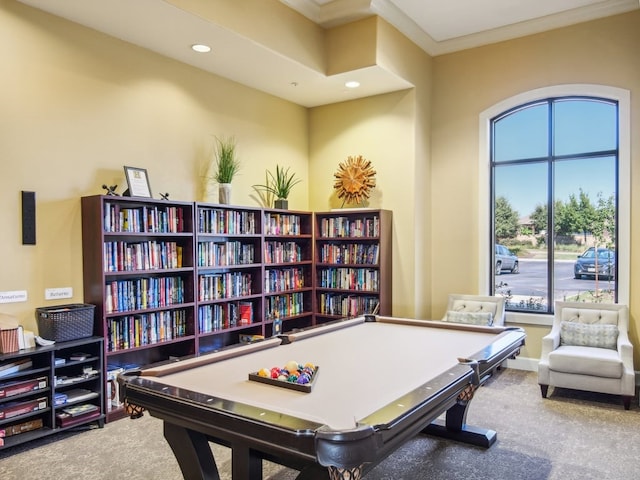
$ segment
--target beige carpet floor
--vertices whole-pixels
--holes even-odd
[[[366,475],[365,480],[640,480],[640,408],[635,400],[630,411],[625,411],[617,397],[562,389],[554,389],[548,399],[541,399],[535,373],[506,368],[477,391],[467,418],[468,424],[495,429],[498,433],[498,440],[489,450],[421,435],[411,440]],[[0,480],[145,480],[149,479],[176,480],[183,478],[171,451],[164,441],[161,422],[147,415],[137,420],[124,419],[109,423],[101,429],[64,433],[0,451]],[[265,468],[265,480],[294,480],[296,472],[269,463]],[[213,446],[222,479],[230,479],[230,452],[223,447]]]

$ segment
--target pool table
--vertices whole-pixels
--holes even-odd
[[[466,425],[466,413],[475,390],[505,359],[517,356],[526,338],[521,328],[483,327],[445,322],[367,315],[281,335],[277,337],[192,358],[127,372],[120,377],[121,392],[129,409],[137,415],[143,410],[164,421],[164,434],[176,457],[185,479],[219,479],[218,470],[208,442],[215,442],[232,448],[232,479],[262,479],[262,460],[268,460],[299,470],[299,479],[357,479],[417,433],[435,434],[488,447],[496,440],[496,432]],[[250,375],[261,369],[284,366],[289,360],[316,365],[318,369],[309,392],[250,380]]]

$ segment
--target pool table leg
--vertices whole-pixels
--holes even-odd
[[[201,433],[164,421],[164,435],[173,452],[177,460],[185,480],[220,480],[220,478],[207,437]]]
[[[262,479],[262,458],[252,452],[252,450],[246,446],[234,444],[232,450],[232,478],[247,479]]]
[[[458,397],[456,403],[447,410],[444,423],[438,419],[424,429],[423,433],[487,448],[491,446],[497,439],[497,433],[491,430],[474,427],[466,424],[466,417],[471,400],[477,387],[473,385],[469,385]]]

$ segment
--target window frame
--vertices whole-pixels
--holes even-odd
[[[596,97],[618,102],[619,143],[618,188],[618,229],[617,234],[618,250],[618,303],[628,305],[629,299],[630,267],[630,214],[631,204],[630,189],[631,185],[630,174],[630,91],[610,86],[591,84],[567,84],[536,89],[510,97],[499,102],[479,114],[479,168],[478,179],[479,185],[478,218],[479,240],[478,245],[479,271],[478,285],[480,294],[488,294],[491,290],[491,256],[487,255],[492,241],[491,226],[491,120],[507,111],[523,105],[545,100],[552,97]],[[541,314],[509,311],[506,316],[506,322],[525,324],[551,325],[553,316],[549,314]]]

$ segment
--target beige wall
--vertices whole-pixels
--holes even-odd
[[[377,185],[365,207],[390,209],[393,213],[393,316],[425,317],[430,300],[430,234],[428,183],[430,155],[429,130],[430,123],[432,59],[404,37],[392,26],[380,19],[369,18],[332,32],[328,57],[340,57],[338,72],[344,70],[346,64],[357,69],[371,61],[371,51],[376,53],[375,63],[405,79],[415,87],[408,90],[310,109],[309,128],[310,207],[317,211],[342,207],[342,202],[330,188],[337,165],[349,156],[361,155],[371,161],[377,173],[376,177]],[[354,38],[364,39],[359,44]]]
[[[160,192],[170,192],[170,199],[192,201],[202,199],[201,167],[210,157],[215,135],[235,135],[243,167],[233,186],[232,203],[257,206],[251,185],[263,183],[265,169],[273,170],[276,163],[290,167],[305,181],[292,190],[290,208],[308,210],[308,126],[306,109],[187,66],[14,2],[2,0],[0,4],[0,209],[0,256],[1,260],[0,291],[27,290],[28,302],[0,304],[0,312],[16,315],[27,328],[35,328],[34,308],[59,303],[82,302],[82,266],[80,196],[104,193],[101,184],[118,184],[119,193],[125,189],[123,165],[147,168],[154,197],[158,198]],[[20,190],[35,191],[37,204],[37,245],[21,245]],[[54,287],[73,287],[74,297],[61,302],[44,300],[44,289]]]
[[[314,211],[324,211],[342,206],[342,200],[338,199],[333,190],[327,188],[327,179],[332,179],[338,164],[351,156],[361,155],[371,161],[376,171],[377,184],[366,207],[393,210],[393,315],[411,316],[414,311],[413,280],[415,273],[412,253],[416,249],[414,236],[413,209],[404,207],[414,203],[413,179],[415,174],[413,120],[415,116],[415,94],[412,90],[367,98],[362,100],[340,103],[312,109],[310,116],[310,205]]]
[[[449,292],[476,293],[478,289],[478,220],[479,114],[496,103],[525,91],[553,85],[582,83],[607,85],[630,90],[632,102],[631,163],[631,191],[640,189],[640,169],[636,168],[640,161],[640,132],[637,127],[640,120],[640,57],[637,52],[640,41],[640,11],[603,19],[507,42],[434,58],[434,94],[432,114],[432,214],[433,246],[432,263],[433,301],[432,314],[437,317],[446,309],[446,297]],[[640,299],[633,293],[640,279],[638,272],[640,261],[632,246],[630,304],[632,341],[639,348],[638,323],[640,319]],[[539,339],[548,329],[527,326],[528,345],[523,357],[539,358]],[[632,194],[631,219],[631,246],[637,237],[640,226],[640,199]],[[636,347],[636,366],[640,365],[640,349]]]

